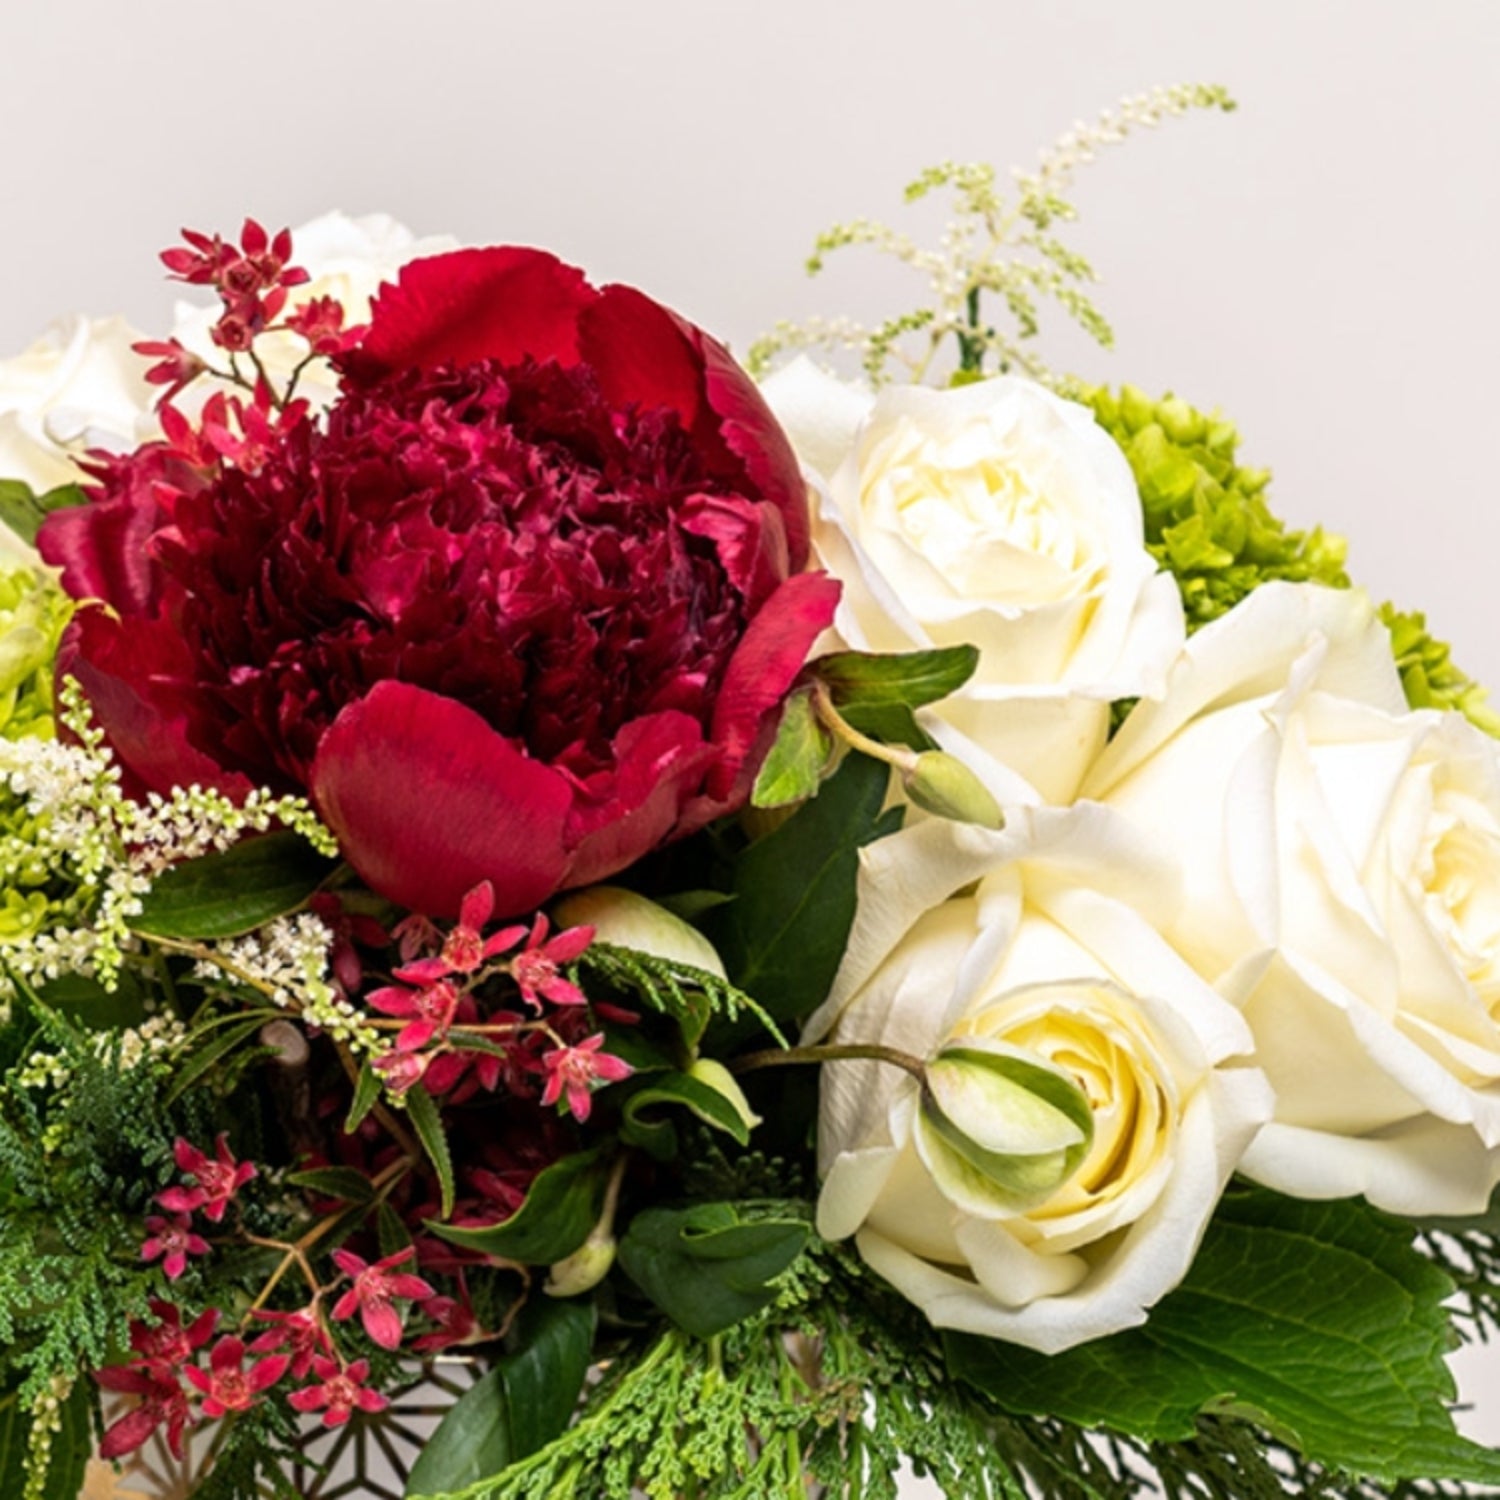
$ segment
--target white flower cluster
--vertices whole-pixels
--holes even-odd
[[[326,926],[311,912],[277,918],[251,934],[208,945],[196,968],[197,977],[212,981],[225,979],[252,986],[279,1007],[296,1013],[305,1021],[356,1052],[372,1058],[388,1049],[380,1032],[368,1025],[362,1012],[346,998],[332,980],[330,969],[331,934]]]
[[[137,803],[124,796],[112,754],[93,725],[78,685],[70,679],[62,685],[63,719],[81,743],[73,745],[33,738],[0,742],[0,786],[16,798],[25,813],[18,826],[0,836],[0,872],[8,884],[57,883],[72,892],[60,900],[26,905],[31,919],[12,942],[0,935],[10,967],[22,977],[52,979],[68,972],[89,975],[112,987],[124,955],[138,945],[130,927],[155,877],[178,863],[229,847],[247,833],[262,833],[279,824],[294,830],[331,858],[338,844],[303,799],[254,789],[239,806],[219,792],[193,785]]]

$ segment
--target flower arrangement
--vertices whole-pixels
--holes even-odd
[[[1500,1483],[1500,1458],[1457,1434],[1445,1353],[1500,1326],[1500,724],[1422,623],[1351,588],[1338,539],[1286,529],[1223,416],[1055,375],[1035,351],[1047,300],[1107,343],[1088,264],[1063,241],[1072,171],[1141,125],[1231,101],[1216,88],[1149,93],[1073,133],[1008,190],[989,166],[935,167],[907,195],[954,194],[955,220],[936,250],[867,220],[824,235],[812,262],[863,244],[922,271],[931,299],[869,331],[839,320],[776,328],[741,367],[711,336],[631,287],[599,286],[545,251],[416,242],[385,219],[185,235],[162,259],[199,296],[161,337],[75,319],[0,372],[0,1492],[26,1500],[161,1493],[215,1500],[366,1494],[472,1500],[893,1496],[904,1463],[953,1499],[1442,1495]],[[864,375],[844,378],[787,349],[853,349]]]

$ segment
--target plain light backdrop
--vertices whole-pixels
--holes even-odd
[[[1106,275],[1098,296],[1119,337],[1109,356],[1068,335],[1046,342],[1056,365],[1221,407],[1240,425],[1247,459],[1275,470],[1271,503],[1297,525],[1322,523],[1350,537],[1350,570],[1378,596],[1423,609],[1471,673],[1500,685],[1497,352],[1500,348],[1500,4],[1493,0],[1133,0],[1128,4],[1059,0],[629,0],[260,0],[253,5],[212,0],[0,0],[0,112],[6,151],[0,198],[0,357],[18,351],[62,311],[125,312],[143,329],[161,328],[173,296],[153,258],[182,225],[229,230],[248,212],[275,227],[332,209],[391,212],[418,232],[545,245],[600,278],[632,281],[743,348],[778,316],[900,311],[906,283],[868,255],[847,251],[814,283],[800,269],[815,232],[838,218],[901,216],[900,187],[923,166],[948,157],[1022,166],[1072,122],[1157,82],[1222,81],[1243,105],[1234,116],[1193,115],[1104,155],[1077,180],[1077,241]],[[1500,1409],[1500,1355],[1463,1362],[1475,1392],[1490,1367]]]

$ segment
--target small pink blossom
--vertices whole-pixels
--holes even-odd
[[[547,1052],[542,1059],[547,1078],[541,1101],[544,1106],[556,1104],[565,1096],[567,1108],[580,1124],[588,1119],[592,1108],[592,1091],[599,1083],[619,1081],[631,1075],[633,1069],[621,1059],[600,1051],[605,1039],[602,1031],[572,1046],[566,1046]]]
[[[506,926],[486,939],[482,931],[493,913],[495,898],[492,883],[486,880],[468,891],[461,901],[459,921],[445,937],[440,955],[414,961],[395,971],[396,977],[410,983],[430,983],[453,974],[471,974],[480,968],[483,963],[513,947],[526,934],[525,926]]]
[[[215,1344],[210,1354],[210,1368],[206,1371],[197,1366],[188,1366],[184,1372],[188,1380],[203,1395],[202,1412],[210,1418],[223,1417],[227,1412],[247,1410],[255,1404],[256,1397],[280,1381],[292,1360],[287,1354],[269,1355],[256,1360],[247,1373],[243,1368],[246,1347],[239,1337],[225,1336]]]
[[[211,1159],[180,1136],[174,1144],[174,1160],[192,1186],[171,1188],[157,1195],[156,1201],[170,1212],[184,1214],[200,1209],[210,1221],[218,1223],[241,1186],[257,1175],[253,1162],[237,1162],[229,1148],[226,1134],[220,1132],[216,1144],[216,1158]]]
[[[149,1325],[133,1319],[130,1324],[130,1346],[139,1358],[131,1363],[144,1364],[160,1363],[174,1368],[182,1365],[211,1338],[220,1314],[217,1308],[209,1308],[184,1329],[181,1320],[181,1311],[177,1306],[160,1299],[151,1299],[149,1306],[158,1322]]]
[[[389,986],[375,990],[365,997],[368,1005],[382,1014],[411,1021],[398,1033],[395,1046],[401,1052],[416,1052],[434,1040],[444,1040],[456,1014],[462,996],[449,979],[443,978],[417,989]]]
[[[191,1406],[175,1377],[161,1364],[150,1363],[105,1368],[95,1372],[93,1378],[105,1390],[140,1397],[138,1404],[105,1429],[97,1452],[102,1459],[113,1460],[135,1451],[146,1443],[159,1426],[165,1425],[168,1448],[176,1460],[184,1457],[184,1431],[192,1419]]]
[[[317,1356],[312,1363],[320,1382],[291,1393],[287,1399],[296,1410],[306,1413],[324,1409],[323,1426],[333,1428],[345,1424],[356,1410],[376,1413],[388,1405],[388,1398],[364,1386],[369,1373],[368,1361],[358,1360],[343,1368],[332,1358]]]
[[[581,1006],[588,1003],[583,993],[560,973],[561,966],[574,960],[586,950],[594,938],[595,930],[592,926],[581,926],[566,930],[547,940],[548,920],[544,914],[539,914],[527,937],[525,949],[509,961],[509,970],[527,1004],[540,1012],[542,997],[556,1005]]]
[[[170,1220],[159,1216],[149,1216],[144,1220],[148,1236],[142,1245],[140,1253],[141,1259],[147,1262],[162,1258],[163,1270],[169,1280],[174,1281],[185,1273],[189,1255],[200,1256],[210,1253],[210,1247],[206,1240],[191,1231],[191,1221],[186,1213],[174,1214]]]
[[[354,1253],[342,1249],[334,1251],[333,1258],[340,1270],[352,1278],[352,1284],[335,1305],[332,1317],[342,1322],[358,1311],[366,1334],[380,1347],[391,1350],[399,1347],[403,1334],[402,1317],[393,1304],[395,1300],[419,1301],[436,1295],[434,1288],[419,1276],[398,1272],[395,1268],[414,1258],[416,1251],[414,1245],[370,1265]]]
[[[254,1353],[286,1352],[290,1359],[290,1372],[295,1379],[304,1377],[317,1357],[332,1354],[331,1342],[315,1305],[289,1312],[255,1310],[254,1318],[274,1325],[250,1343],[249,1350]]]

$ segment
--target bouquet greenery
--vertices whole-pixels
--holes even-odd
[[[1500,1484],[1500,1458],[1457,1434],[1446,1354],[1500,1322],[1500,722],[1422,624],[1351,589],[1338,539],[1284,527],[1223,416],[1054,374],[1035,351],[1044,303],[1110,341],[1066,229],[1072,172],[1103,146],[1186,109],[1231,107],[1218,88],[1147,93],[1067,137],[1008,188],[989,166],[935,167],[906,196],[953,195],[954,220],[935,250],[868,220],[831,230],[811,264],[853,245],[891,253],[926,277],[928,300],[871,330],[838,320],[777,327],[741,367],[709,335],[631,287],[597,286],[545,251],[415,242],[390,220],[325,219],[296,232],[185,233],[164,263],[206,296],[161,337],[75,319],[0,371],[0,1495],[17,1498],[422,1495],[457,1500],[895,1496],[904,1465],[954,1499],[1440,1495]],[[799,355],[810,348],[856,351],[857,382]]]

